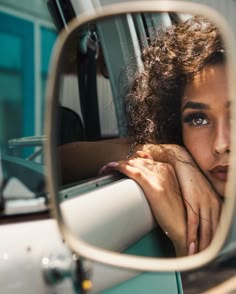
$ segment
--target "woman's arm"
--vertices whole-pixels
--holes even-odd
[[[177,256],[184,256],[188,255],[187,240],[187,228],[186,213],[177,178],[174,169],[170,164],[157,162],[150,157],[144,158],[139,157],[123,160],[116,164],[113,162],[107,165],[101,171],[102,175],[113,171],[117,171],[123,173],[137,182],[142,188],[150,205],[154,216],[163,230],[173,243]]]
[[[110,161],[114,161],[120,160],[126,158],[130,145],[128,139],[122,138],[114,139],[92,142],[75,142],[63,145],[58,148],[58,153],[61,171],[62,180],[64,184],[73,182],[84,179],[89,178],[96,176],[101,167]]]
[[[100,168],[110,161],[116,161],[126,159],[131,147],[131,142],[126,138],[115,138],[117,139],[112,139],[90,142],[86,141],[76,142],[69,143],[58,147],[58,153],[63,183],[68,183],[96,176]],[[165,162],[164,158],[165,154],[164,149],[157,147],[162,145],[147,144],[149,145],[137,145],[134,151],[143,150],[151,154],[155,160]]]
[[[221,211],[222,201],[215,191],[210,183],[200,170],[190,155],[185,148],[174,144],[158,145],[153,145],[149,144],[149,145],[138,146],[137,150],[142,150],[151,155],[156,160],[169,163],[175,168],[177,178],[179,182],[181,191],[187,212],[187,243],[189,248],[191,247],[194,252],[201,251],[209,245],[215,233],[219,220]],[[136,156],[142,155],[142,152],[137,152]]]
[[[187,212],[187,240],[188,248],[191,248],[193,252],[201,251],[209,245],[216,229],[219,220],[222,202],[208,181],[201,172],[190,155],[183,147],[172,144],[161,145],[155,144],[148,144],[146,145],[138,145],[135,150],[135,156],[140,156],[143,152],[152,156],[154,160],[165,163],[169,163],[175,170],[177,179],[178,179]],[[126,158],[130,148],[130,142],[124,138],[92,142],[84,142],[72,143],[59,147],[59,153],[63,183],[68,183],[96,176],[101,167],[110,161],[118,161]],[[142,151],[141,153],[136,151]]]

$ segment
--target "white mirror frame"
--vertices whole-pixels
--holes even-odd
[[[236,134],[236,98],[233,96],[236,92],[236,69],[234,37],[227,23],[221,15],[210,7],[201,4],[176,1],[133,1],[131,2],[109,5],[94,11],[80,15],[70,23],[66,29],[60,35],[55,45],[53,58],[51,62],[51,69],[47,89],[46,133],[49,138],[45,146],[45,162],[47,170],[48,186],[50,192],[52,212],[58,223],[62,236],[72,251],[85,258],[109,265],[124,268],[141,271],[182,271],[197,268],[202,266],[214,259],[228,242],[236,241],[231,236],[233,228],[236,226],[236,217],[234,221],[236,213],[236,182],[234,178],[236,174],[236,136],[232,136],[232,134]],[[59,88],[59,83],[58,79],[62,65],[62,60],[66,55],[65,48],[67,43],[74,35],[77,31],[77,28],[92,20],[124,13],[138,13],[143,11],[148,12],[162,12],[173,11],[191,14],[200,14],[210,20],[217,25],[222,34],[224,43],[227,49],[227,58],[229,82],[230,89],[229,94],[232,102],[231,111],[232,122],[231,127],[231,151],[230,160],[232,164],[230,168],[226,190],[226,197],[217,231],[211,245],[203,251],[190,257],[170,258],[159,258],[134,256],[105,250],[91,245],[73,235],[65,224],[62,216],[57,198],[58,191],[57,158],[55,154],[56,146],[56,137],[54,133],[55,127],[56,115],[55,110],[58,102],[57,100]]]

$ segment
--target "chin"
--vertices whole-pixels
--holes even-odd
[[[212,186],[217,194],[222,198],[226,197],[225,196],[225,190],[227,181],[221,181],[213,177],[209,174],[207,174],[207,177]]]
[[[226,197],[225,196],[225,190],[226,184],[225,182],[221,182],[219,183],[213,184],[213,186],[215,189],[218,195],[222,198]]]

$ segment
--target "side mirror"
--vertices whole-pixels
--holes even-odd
[[[66,31],[62,32],[57,42],[51,67],[51,76],[48,86],[48,102],[46,132],[48,139],[46,164],[48,168],[49,184],[52,200],[53,212],[58,222],[63,237],[72,250],[81,256],[92,260],[114,266],[143,271],[181,271],[199,267],[211,261],[218,255],[230,249],[236,238],[235,233],[235,192],[234,175],[236,171],[236,165],[234,159],[236,149],[234,136],[235,132],[235,119],[236,107],[234,102],[235,84],[233,80],[236,75],[233,36],[224,20],[220,15],[213,10],[203,5],[171,1],[140,1],[129,3],[125,3],[108,6],[96,12],[82,15],[69,24]],[[110,81],[113,95],[116,121],[116,131],[111,136],[122,137],[127,136],[124,115],[122,111],[124,96],[119,82],[121,77],[129,83],[135,79],[135,73],[143,68],[141,53],[156,38],[160,26],[168,26],[188,19],[197,14],[206,19],[216,27],[220,34],[224,49],[224,55],[226,100],[230,103],[230,141],[229,170],[225,187],[223,204],[219,223],[211,244],[204,250],[192,256],[174,258],[170,256],[148,257],[119,253],[129,247],[132,242],[136,242],[153,229],[156,225],[152,212],[143,192],[136,183],[118,175],[92,177],[84,172],[86,166],[91,164],[91,159],[81,155],[81,164],[76,170],[76,174],[82,176],[75,179],[68,185],[64,185],[63,163],[59,153],[58,138],[60,131],[59,127],[63,120],[60,114],[63,99],[69,99],[68,93],[73,93],[72,87],[65,96],[65,79],[78,79],[80,84],[84,78],[86,83],[91,76],[84,77],[80,70],[84,66],[88,66],[88,60],[83,64],[87,50],[93,51],[93,59],[97,59],[97,45],[101,47],[105,64],[99,63],[99,69],[103,76],[108,77]],[[86,127],[81,140],[76,138],[76,134],[72,136],[71,141],[91,141],[104,139],[107,135],[102,132],[101,121],[97,117],[92,125],[85,115],[95,110],[88,99],[95,96],[86,96],[80,105],[83,118],[82,125]],[[94,102],[97,108],[105,105],[105,97],[98,97],[98,101]],[[76,160],[69,151],[64,157],[72,162]],[[96,159],[101,155],[95,152],[91,155]],[[82,99],[83,94],[80,87],[80,92],[76,95]],[[128,218],[131,223],[125,227],[125,222]],[[111,37],[115,38],[108,42],[107,36]],[[217,186],[211,183],[218,194]],[[94,90],[94,86],[85,90]],[[222,180],[222,174],[216,176]],[[77,124],[72,122],[72,128]],[[114,243],[115,236],[118,241]],[[134,213],[134,218],[129,217]],[[105,110],[104,115],[109,111]],[[191,121],[196,118],[191,117]]]

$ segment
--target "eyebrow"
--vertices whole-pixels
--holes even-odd
[[[186,102],[182,109],[182,111],[183,111],[188,108],[193,109],[210,109],[210,106],[208,104],[197,102],[189,101],[187,102]],[[230,108],[231,104],[230,100],[229,102],[228,100],[225,104],[226,109],[227,108]]]
[[[210,108],[209,105],[203,103],[197,102],[188,101],[183,107],[182,110],[183,112],[186,108],[195,109],[208,109]]]

